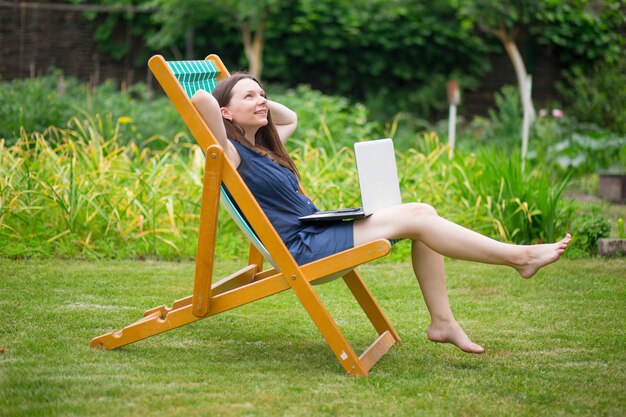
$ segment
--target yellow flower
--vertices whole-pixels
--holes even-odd
[[[118,121],[119,124],[128,124],[133,122],[133,120],[131,117],[125,116],[121,116],[123,117],[119,117],[117,121]]]

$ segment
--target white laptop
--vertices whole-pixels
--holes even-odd
[[[399,185],[394,147],[391,139],[387,138],[371,141],[359,142],[354,145],[356,163],[362,203],[362,208],[348,208],[323,211],[319,211],[311,215],[300,217],[302,221],[352,220],[365,217],[380,209],[402,203]]]

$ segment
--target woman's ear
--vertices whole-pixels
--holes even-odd
[[[220,109],[222,117],[227,120],[232,121],[232,116],[229,110],[225,107],[221,107]]]

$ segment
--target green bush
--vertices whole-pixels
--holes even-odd
[[[502,88],[495,96],[496,107],[488,110],[488,123],[484,131],[485,138],[490,140],[487,142],[498,147],[510,150],[520,146],[521,142],[521,130],[523,111],[518,90],[516,87],[508,85]]]
[[[118,139],[122,144],[130,141],[141,142],[147,138],[157,135],[173,138],[184,129],[184,125],[167,98],[159,95],[149,100],[149,94],[144,84],[135,84],[122,93],[113,81],[108,81],[94,88],[71,77],[64,77],[60,71],[53,71],[47,75],[31,79],[21,79],[0,83],[0,138],[5,140],[7,144],[14,144],[20,137],[21,128],[27,133],[40,132],[51,126],[66,127],[68,122],[74,115],[82,113],[86,115],[99,114],[121,122],[121,132]],[[152,146],[166,146],[159,141],[153,141]]]
[[[66,98],[70,95],[77,95],[80,87],[72,78],[61,82],[62,77],[60,72],[55,72],[47,76],[39,77],[32,79],[18,79],[11,82],[4,82],[0,83],[0,138],[6,139],[8,143],[14,143],[19,136],[22,128],[29,132],[42,131],[51,125],[58,126],[66,122],[77,110],[69,107]],[[68,96],[64,97],[61,90],[67,90]]]
[[[573,239],[567,255],[573,258],[581,257],[596,256],[598,251],[598,239],[609,237],[611,226],[610,220],[602,212],[602,208],[598,206],[593,206],[578,211],[578,215],[573,219],[572,228]]]
[[[494,50],[495,42],[486,41],[470,28],[459,24],[455,9],[448,2],[416,1],[370,1],[366,2],[319,0],[315,1],[284,2],[277,15],[269,16],[264,61],[264,78],[292,85],[306,83],[329,94],[337,94],[368,103],[378,120],[386,120],[401,110],[426,118],[433,117],[444,109],[446,104],[445,81],[451,77],[461,79],[465,88],[475,87],[479,79],[488,69],[487,53]]]
[[[283,91],[271,92],[270,98],[286,105],[298,114],[298,129],[290,139],[288,145],[290,150],[304,146],[323,147],[330,151],[336,151],[345,146],[350,146],[357,141],[373,139],[382,136],[382,130],[380,124],[369,120],[368,109],[361,104],[355,104],[343,97],[325,95],[302,84],[296,88]]]
[[[600,62],[587,71],[580,68],[575,68],[565,74],[565,82],[557,85],[558,90],[567,104],[567,110],[578,122],[594,124],[601,130],[606,130],[621,134],[626,134],[626,54],[622,53],[620,59],[615,62]]]

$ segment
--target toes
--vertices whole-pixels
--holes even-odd
[[[479,354],[484,353],[485,349],[481,346],[474,343],[471,343],[471,345],[463,347],[458,346],[464,351],[464,352],[469,353]]]

